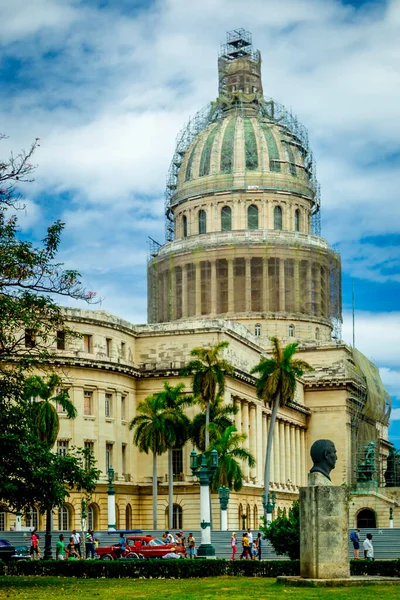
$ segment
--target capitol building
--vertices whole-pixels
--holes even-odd
[[[386,461],[391,445],[387,440],[391,401],[382,384],[377,367],[341,339],[341,257],[320,234],[320,190],[306,129],[291,112],[263,93],[261,53],[253,48],[251,35],[242,29],[229,32],[218,57],[219,96],[192,118],[179,135],[168,175],[166,195],[166,241],[162,246],[152,241],[148,263],[148,324],[135,325],[103,310],[64,309],[69,325],[83,335],[70,341],[57,340],[56,366],[70,387],[70,394],[79,414],[72,422],[62,412],[57,450],[64,453],[71,445],[91,448],[102,473],[89,507],[89,525],[96,529],[107,529],[107,473],[111,464],[115,471],[116,528],[152,530],[152,456],[140,453],[133,443],[129,426],[139,402],[161,389],[165,380],[174,386],[183,381],[190,393],[190,378],[179,375],[194,347],[207,347],[224,340],[230,343],[223,356],[234,365],[234,374],[226,377],[225,401],[239,407],[233,421],[238,431],[247,434],[245,445],[257,459],[255,468],[244,467],[245,484],[239,492],[232,491],[228,507],[228,528],[239,530],[246,515],[246,525],[257,530],[263,510],[262,501],[265,452],[271,411],[257,398],[252,368],[269,352],[270,336],[277,336],[283,344],[299,342],[299,356],[315,368],[298,380],[294,399],[279,410],[274,433],[270,491],[277,495],[273,516],[288,511],[306,480],[311,464],[309,450],[315,439],[328,438],[336,444],[338,460],[331,479],[335,485],[346,484],[351,490],[349,526],[388,527],[390,507],[400,517],[393,489],[385,486]],[[173,451],[173,502],[174,528],[199,530],[199,482],[190,472],[191,444]],[[54,514],[54,529],[79,528],[81,519],[81,495],[74,492]],[[158,458],[158,529],[167,528],[168,511],[167,453]],[[374,477],[360,482],[359,467],[373,441]],[[212,493],[213,528],[220,527],[219,499]],[[44,525],[44,517],[33,510],[26,524]],[[198,408],[190,408],[187,415],[193,416]]]

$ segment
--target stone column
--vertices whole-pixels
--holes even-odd
[[[299,427],[296,427],[295,431],[296,443],[296,473],[295,484],[298,488],[302,484],[301,477],[301,452],[300,435],[300,431]]]
[[[256,409],[255,405],[251,404],[249,408],[250,423],[249,432],[249,449],[257,461],[257,437],[256,414]],[[256,478],[256,467],[250,468],[250,474],[251,478]]]
[[[285,457],[286,477],[284,482],[286,487],[288,487],[288,481],[291,480],[291,443],[290,424],[286,423],[285,426]]]
[[[305,430],[301,428],[300,438],[301,436],[301,485],[306,485],[307,481],[306,468],[306,459],[305,438]]]
[[[239,434],[240,433],[242,432],[242,419],[241,402],[239,399],[235,399],[234,404],[238,407],[238,411],[234,418],[236,428]]]
[[[257,449],[256,452],[256,467],[257,473],[256,478],[258,483],[263,482],[263,472],[264,458],[265,454],[264,451],[265,430],[265,423],[261,405],[257,405],[256,410],[256,427],[257,425],[256,444]]]
[[[276,481],[275,460],[275,451],[274,446],[275,440],[274,438],[273,441],[271,450],[270,467],[270,479],[271,483]],[[267,435],[269,431],[271,419],[270,416],[266,416],[266,440],[264,452],[264,456],[266,457],[266,453]],[[264,470],[265,468],[265,458],[264,460]],[[275,439],[275,434],[274,433],[274,437]]]
[[[286,482],[287,478],[286,473],[285,448],[285,425],[283,421],[279,422],[280,436],[280,444],[279,451],[280,457],[279,455],[280,471],[280,483],[286,487]]]
[[[291,425],[290,428],[291,441],[290,445],[291,449],[291,472],[290,477],[292,486],[296,485],[295,484],[296,474],[296,461],[297,457],[296,452],[295,429],[295,425]]]
[[[187,279],[187,265],[182,265],[182,317],[187,317],[188,315],[188,300]]]
[[[312,266],[310,261],[307,261],[307,288],[304,293],[306,300],[307,303],[306,310],[308,314],[312,314]]]
[[[279,444],[280,432],[279,421],[280,420],[276,419],[275,424],[273,436],[273,443],[274,449],[273,447],[274,465],[274,481],[276,484],[280,484],[280,442]],[[270,421],[269,424],[270,427]]]
[[[243,432],[247,437],[243,444],[243,448],[249,449],[249,406],[247,401],[244,401],[242,404]],[[243,464],[243,471],[245,478],[249,478],[249,467],[247,464]]]
[[[284,259],[280,257],[279,262],[279,310],[282,312],[286,311],[285,310],[285,287],[284,266]]]
[[[196,292],[195,299],[195,312],[196,316],[200,316],[201,314],[201,269],[199,261],[198,263],[194,263],[195,269]]]
[[[300,264],[298,260],[294,260],[294,308],[295,312],[299,312],[300,308],[300,296],[301,292],[300,287]]]
[[[233,259],[228,259],[227,264],[228,262],[228,312],[234,312],[234,278]]]
[[[245,291],[244,289],[245,297],[245,308],[246,312],[251,312],[251,265],[250,260],[249,258],[245,258]]]
[[[211,314],[214,315],[216,314],[216,291],[217,287],[216,282],[216,261],[215,259],[211,261],[211,290],[210,288],[211,294]]]
[[[268,260],[265,256],[263,259],[263,274],[262,291],[263,295],[262,306],[262,310],[266,312],[268,311],[269,302],[268,297]]]

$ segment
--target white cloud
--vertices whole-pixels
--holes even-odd
[[[392,410],[391,415],[391,421],[396,421],[400,420],[400,408],[395,408],[397,409]],[[400,438],[396,438],[399,439],[400,439]]]
[[[359,311],[355,311],[355,337],[356,347],[360,350],[371,360],[379,365],[383,365],[387,366],[400,368],[400,357],[398,351],[400,344],[400,312],[378,313]],[[351,344],[352,341],[352,317],[350,312],[344,312],[344,318],[342,334],[344,340]]]

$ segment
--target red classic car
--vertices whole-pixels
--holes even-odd
[[[173,552],[181,556],[185,556],[185,547],[177,544],[164,544],[161,540],[150,536],[142,535],[126,536],[126,542],[127,550],[121,553],[119,544],[102,547],[98,547],[96,550],[97,557],[103,560],[113,560],[119,558],[161,558],[168,553]]]

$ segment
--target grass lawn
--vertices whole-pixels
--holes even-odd
[[[329,598],[333,600],[353,600],[357,597],[368,599],[379,597],[379,600],[397,600],[400,595],[398,586],[368,586],[361,588],[344,588],[318,589],[287,587],[276,584],[274,579],[233,577],[175,580],[102,579],[82,579],[47,577],[0,577],[0,598],[35,600],[60,599],[65,600],[114,600],[167,598],[169,600],[206,599],[219,600],[223,599],[246,600],[252,599],[259,600],[269,599],[274,600],[285,600]]]

